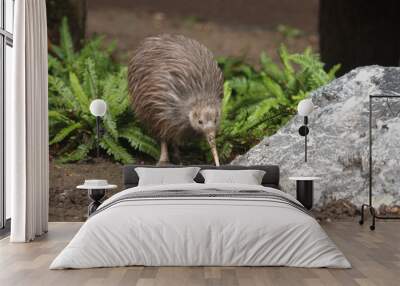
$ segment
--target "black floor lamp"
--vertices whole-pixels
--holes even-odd
[[[375,99],[386,99],[389,111],[395,116],[399,114],[394,114],[391,108],[388,100],[391,98],[399,98],[400,100],[400,95],[370,95],[369,98],[369,203],[361,205],[361,218],[359,222],[361,226],[364,222],[364,210],[365,208],[369,209],[370,213],[372,217],[372,223],[370,226],[370,230],[375,230],[375,219],[400,219],[400,217],[396,216],[388,216],[378,215],[372,203],[372,193],[373,173],[372,162],[373,164],[372,147],[372,142],[373,144],[372,137],[372,101]]]
[[[305,138],[305,161],[307,164],[307,135],[309,134],[308,121],[308,115],[314,110],[314,106],[311,99],[305,99],[301,101],[300,101],[298,105],[298,113],[300,116],[304,116],[304,125],[299,128],[299,134]]]

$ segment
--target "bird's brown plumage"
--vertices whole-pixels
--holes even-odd
[[[139,45],[129,63],[128,79],[132,105],[136,115],[150,130],[156,137],[165,142],[179,141],[194,128],[190,123],[189,116],[190,112],[200,112],[205,109],[212,109],[216,114],[218,125],[223,91],[223,76],[212,54],[206,47],[195,40],[179,35],[161,35],[147,38]]]

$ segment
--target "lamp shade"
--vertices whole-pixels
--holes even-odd
[[[107,105],[105,101],[101,99],[96,99],[92,101],[90,105],[90,110],[91,114],[97,117],[98,116],[103,117],[105,114],[107,110]]]
[[[300,101],[298,105],[298,114],[302,116],[307,116],[314,110],[314,106],[311,99],[305,99],[301,101]]]

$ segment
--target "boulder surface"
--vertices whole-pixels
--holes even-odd
[[[275,134],[265,138],[261,142],[246,153],[236,158],[231,164],[238,165],[277,164],[281,169],[281,189],[295,196],[295,181],[288,180],[290,176],[317,176],[321,179],[314,182],[314,206],[326,205],[333,200],[346,199],[357,205],[368,202],[369,168],[369,96],[400,95],[400,68],[394,67],[366,66],[356,69],[322,87],[311,94],[315,109],[309,117],[308,156],[308,163],[304,163],[304,137],[299,136],[298,129],[303,124],[303,117],[297,115]],[[377,98],[372,100],[373,178],[373,206],[400,204],[400,98],[392,99]]]

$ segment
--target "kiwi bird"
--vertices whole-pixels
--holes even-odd
[[[216,145],[216,139],[221,113],[221,103],[223,96],[223,75],[211,52],[206,47],[195,40],[179,35],[165,35],[146,38],[137,48],[129,62],[128,73],[129,92],[133,109],[137,117],[161,143],[161,151],[158,164],[169,164],[168,144],[180,145],[185,140],[192,140],[192,136],[197,134],[205,137],[209,144],[216,166],[220,165]]]

